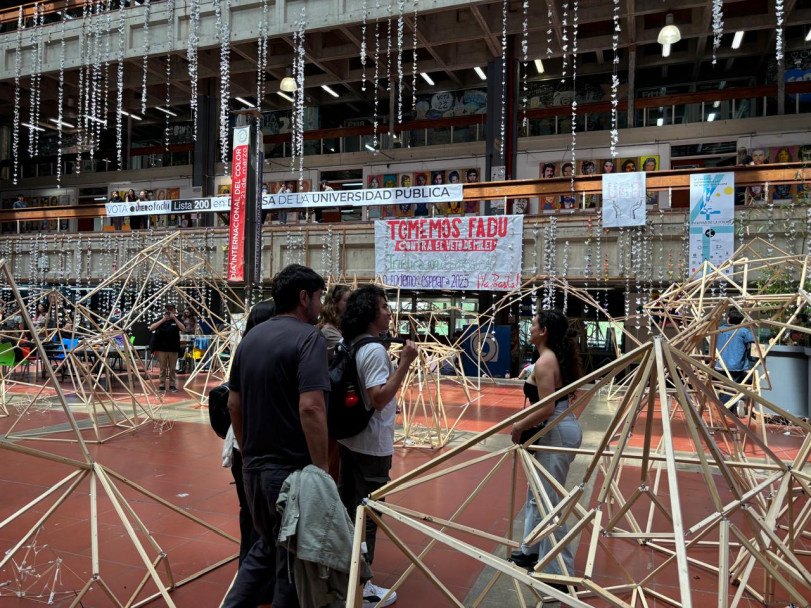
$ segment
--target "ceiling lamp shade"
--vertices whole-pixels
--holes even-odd
[[[280,90],[284,92],[295,92],[297,89],[297,84],[295,80],[290,76],[285,76],[282,80],[280,84]]]
[[[681,34],[679,28],[673,24],[673,16],[671,12],[666,15],[666,24],[660,31],[657,40],[660,45],[664,45],[668,44],[671,45],[676,43],[681,40]]]

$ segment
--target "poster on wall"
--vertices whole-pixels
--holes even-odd
[[[510,291],[521,286],[523,216],[418,218],[408,218],[375,222],[375,275],[381,275],[386,284],[405,288]]]
[[[645,182],[646,174],[642,172],[629,172],[604,175],[602,181],[602,201],[603,227],[612,228],[636,226],[644,226],[646,219],[646,199]]]
[[[693,174],[690,180],[690,226],[689,263],[690,273],[695,272],[705,260],[717,266],[729,258],[734,251],[734,172],[721,173]]]

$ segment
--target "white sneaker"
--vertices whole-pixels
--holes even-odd
[[[396,602],[397,598],[396,592],[376,585],[370,580],[366,582],[363,591],[363,608],[371,608],[376,607],[381,608],[389,606]],[[388,594],[384,601],[379,601]]]

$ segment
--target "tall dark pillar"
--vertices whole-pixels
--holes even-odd
[[[517,148],[517,65],[511,37],[507,49],[506,71],[501,58],[495,58],[487,65],[487,109],[485,134],[486,138],[486,174],[481,181],[515,179],[515,159]],[[501,145],[502,129],[502,101],[504,101],[504,135],[503,158]],[[486,201],[485,214],[493,214],[492,201]],[[502,86],[506,78],[506,91]],[[502,100],[502,92],[507,93]]]
[[[217,145],[217,130],[211,126],[216,125],[217,111],[216,99],[206,95],[202,95],[197,98],[198,109],[197,130],[197,137],[194,148],[193,161],[192,186],[200,189],[200,197],[216,196],[214,181],[216,161],[218,153]],[[214,214],[210,213],[200,214],[199,226],[214,226]]]

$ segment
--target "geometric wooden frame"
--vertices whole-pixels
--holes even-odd
[[[77,459],[48,453],[15,443],[4,437],[0,439],[0,449],[27,455],[47,462],[65,464],[74,470],[69,474],[0,522],[0,530],[16,521],[33,507],[54,500],[32,527],[0,558],[0,568],[4,567],[13,557],[61,507],[69,496],[87,496],[91,544],[90,550],[91,572],[70,606],[79,606],[93,586],[99,587],[115,606],[126,608],[142,605],[160,596],[168,606],[174,608],[175,604],[170,595],[171,590],[191,581],[236,557],[230,556],[193,574],[181,581],[175,580],[169,561],[169,555],[157,542],[133,506],[122,494],[121,487],[127,486],[148,500],[156,503],[224,538],[238,544],[237,539],[163,499],[100,463],[90,452],[54,371],[50,366],[44,366],[81,456]],[[118,598],[109,587],[101,570],[98,518],[98,502],[101,494],[110,501],[120,522],[143,564],[146,572],[129,598]],[[21,311],[25,327],[30,331],[36,347],[41,353],[43,347],[5,260],[0,260],[0,276],[4,276]],[[158,590],[153,597],[137,600],[138,596],[150,580]],[[4,504],[11,504],[11,499],[4,499]],[[139,534],[147,541],[142,541]]]
[[[692,575],[698,570],[716,579],[719,606],[739,606],[745,597],[769,602],[777,589],[802,605],[811,591],[811,575],[798,557],[809,536],[811,477],[808,461],[811,454],[811,434],[807,434],[795,458],[785,463],[722,404],[707,381],[730,382],[723,374],[657,338],[527,408],[379,489],[356,511],[354,566],[358,565],[365,518],[369,516],[413,564],[391,588],[396,590],[415,568],[424,573],[450,605],[462,605],[426,564],[425,556],[437,543],[493,569],[496,575],[473,605],[479,604],[498,578],[507,576],[518,589],[527,589],[538,598],[549,596],[571,606],[588,606],[594,598],[613,606],[647,606],[655,599],[674,606],[692,606]],[[590,460],[583,477],[560,486],[529,453],[535,450],[568,451],[563,448],[530,445],[534,439],[458,463],[457,456],[570,392],[580,390],[566,411],[550,421],[535,437],[544,436],[570,412],[586,411],[592,398],[622,371],[632,378],[597,448],[573,450]],[[551,540],[552,549],[530,573],[503,558],[502,548],[518,548],[511,525],[504,536],[489,534],[459,521],[459,517],[480,495],[499,467],[512,466],[524,471],[543,519],[524,541]],[[496,463],[473,493],[465,497],[452,517],[411,510],[382,499],[427,483],[441,483],[445,477],[486,461]],[[706,516],[696,521],[686,521],[683,501],[696,501],[690,496],[680,496],[677,488],[681,467],[694,467],[707,483]],[[581,534],[586,558],[584,571],[552,576],[541,571],[550,560],[559,560],[562,548]],[[659,555],[661,562],[652,570],[636,577],[613,553],[615,543],[624,543],[626,553],[634,548]],[[738,384],[735,390],[785,416],[808,433],[809,423],[795,417]],[[597,580],[601,565],[610,562],[625,575],[623,583],[604,587]],[[419,554],[393,529],[400,525],[431,540]],[[681,428],[694,449],[692,456],[678,453],[674,446],[675,428]],[[657,578],[673,572],[678,582],[674,597],[656,586]],[[625,474],[638,478],[637,490],[625,497],[618,480]],[[569,534],[558,544],[552,534],[559,520],[570,520]],[[586,482],[596,482],[592,507],[579,504]],[[541,479],[546,478],[561,498],[552,510]],[[554,583],[579,586],[576,596],[566,594],[548,585]],[[357,586],[350,583],[348,605],[359,606]],[[495,553],[464,540],[460,536],[500,547]],[[695,556],[711,546],[718,561]],[[756,461],[742,447],[744,440],[759,451]],[[654,441],[654,421],[661,417],[661,441]],[[631,446],[633,432],[642,433],[642,445]],[[707,419],[711,410],[721,427],[711,428]],[[513,497],[523,485],[512,475]],[[357,566],[350,574],[350,581],[357,581]],[[754,577],[756,565],[764,576]],[[510,521],[516,515],[511,503]]]

